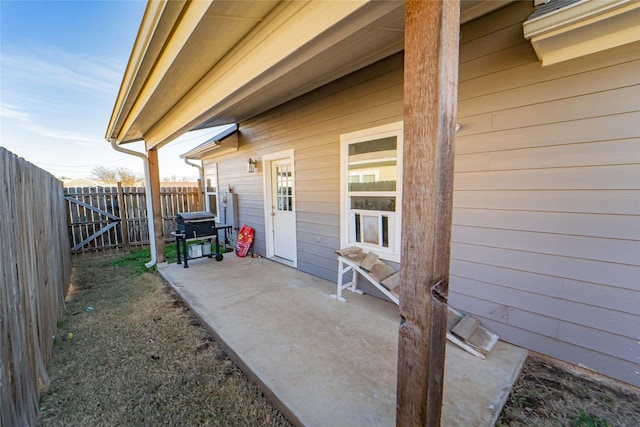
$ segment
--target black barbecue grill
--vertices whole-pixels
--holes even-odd
[[[232,231],[232,225],[216,223],[214,215],[206,211],[200,212],[194,212],[180,213],[176,215],[177,231],[170,233],[176,238],[177,260],[177,264],[182,264],[181,255],[181,248],[184,255],[184,268],[188,268],[186,243],[188,240],[201,239],[215,239],[215,260],[220,261],[224,258],[220,250],[219,234],[219,230],[225,230],[229,235]]]
[[[215,217],[212,213],[205,211],[200,212],[194,212],[180,213],[176,215],[177,227],[177,231],[182,234],[184,234],[187,239],[215,235]]]

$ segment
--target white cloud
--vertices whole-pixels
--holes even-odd
[[[21,111],[16,107],[9,105],[5,104],[0,101],[0,118],[7,119],[16,122],[29,122],[30,118],[28,114]]]
[[[35,124],[31,124],[27,128],[41,136],[51,138],[80,143],[84,145],[91,146],[96,143],[106,144],[106,139],[93,137],[74,132],[61,130]]]
[[[75,142],[87,145],[91,145],[96,143],[105,143],[105,139],[93,137],[76,132],[63,130],[47,126],[37,122],[30,114],[22,111],[17,107],[0,102],[0,119],[14,122],[22,128],[43,137]]]
[[[25,80],[36,85],[75,90],[79,88],[99,91],[111,95],[116,93],[121,77],[120,67],[102,58],[79,55],[49,49],[45,51],[27,53],[2,53],[1,61],[5,80],[8,77],[17,80]]]

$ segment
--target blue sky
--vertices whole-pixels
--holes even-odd
[[[123,166],[142,174],[142,161],[113,150],[104,138],[110,116],[126,66],[146,5],[146,1],[14,1],[0,0],[0,145],[55,175],[75,178],[88,177],[95,166]],[[196,177],[197,171],[178,158],[179,154],[204,141],[211,132],[200,132],[205,136],[186,135],[160,151],[160,177]],[[140,143],[127,145],[127,148],[142,150],[144,146]]]

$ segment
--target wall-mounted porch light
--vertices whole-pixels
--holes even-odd
[[[254,173],[257,162],[256,160],[253,160],[250,158],[247,163],[247,172],[250,173]]]

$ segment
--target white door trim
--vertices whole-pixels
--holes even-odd
[[[262,156],[263,185],[264,203],[265,237],[266,251],[266,257],[292,267],[297,268],[297,233],[294,229],[295,240],[294,238],[294,259],[290,261],[275,256],[274,241],[274,233],[272,217],[272,208],[274,204],[272,197],[272,161],[286,158],[290,158],[292,169],[293,186],[292,190],[293,194],[293,205],[294,227],[297,222],[296,211],[296,202],[297,200],[295,188],[296,181],[295,174],[294,149],[287,150],[266,154]]]

